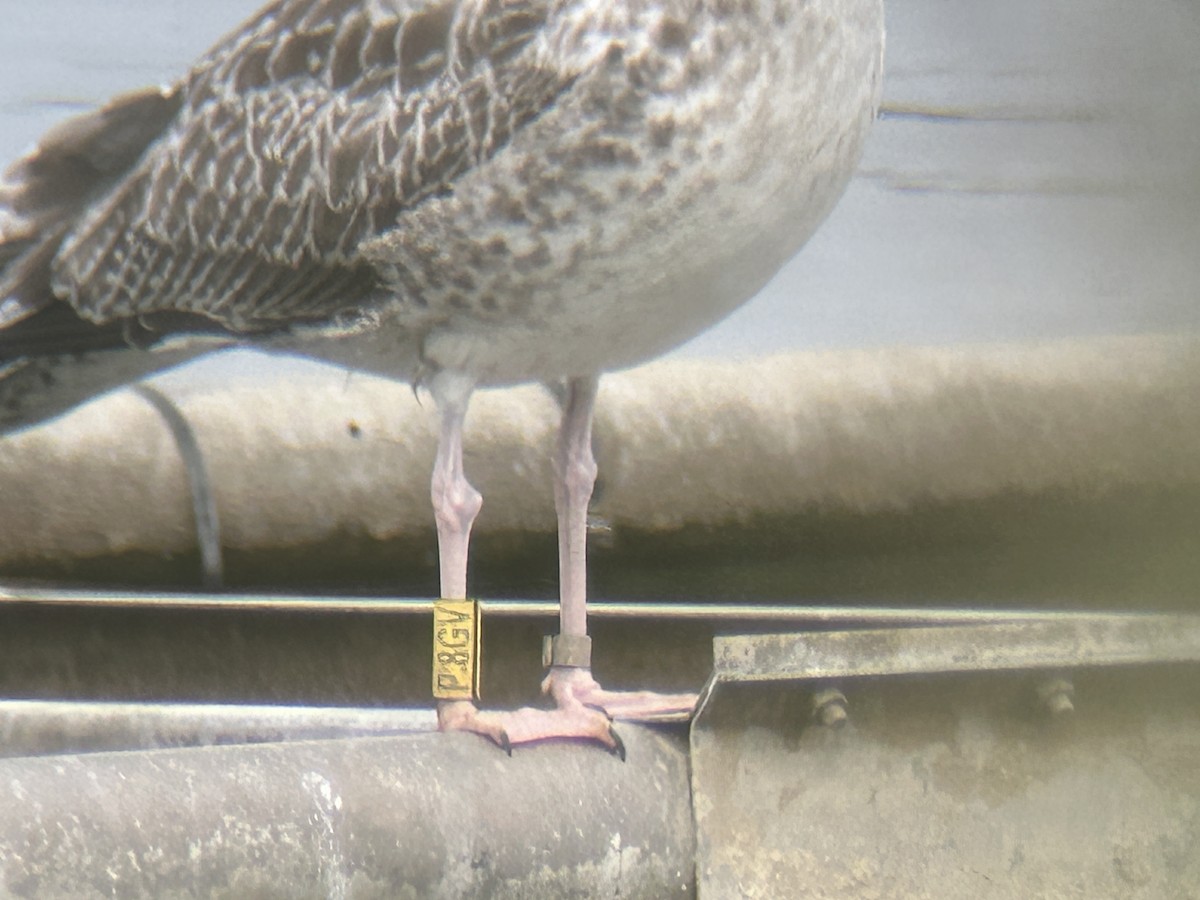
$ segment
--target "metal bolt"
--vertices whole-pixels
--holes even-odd
[[[827,727],[840,727],[848,720],[847,701],[845,696],[838,688],[822,688],[813,693],[812,703],[814,719],[820,724]]]
[[[1036,693],[1042,708],[1052,716],[1058,717],[1070,714],[1074,711],[1073,699],[1074,689],[1073,683],[1068,679],[1059,677],[1046,680],[1037,686]]]

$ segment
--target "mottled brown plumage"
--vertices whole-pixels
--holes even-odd
[[[361,3],[356,0],[286,0],[274,3],[207,53],[176,86],[127,95],[57,128],[8,171],[0,188],[0,366],[0,427],[23,424],[84,398],[76,390],[57,398],[55,390],[76,379],[64,367],[98,369],[81,380],[98,390],[188,356],[181,351],[135,361],[53,358],[60,353],[156,346],[173,334],[278,333],[301,322],[326,323],[376,310],[387,297],[375,268],[358,252],[362,243],[395,226],[402,212],[451,189],[454,179],[503,147],[515,130],[540,113],[573,78],[571,71],[542,65],[528,50],[553,3],[535,1]]]
[[[174,92],[182,99],[177,114],[111,195],[93,207],[63,244],[54,268],[53,287],[84,317],[95,322],[166,310],[196,312],[236,331],[257,330],[300,319],[319,320],[377,301],[376,278],[359,253],[361,243],[395,226],[401,212],[448,188],[462,172],[488,158],[569,83],[570,73],[537,67],[523,51],[544,23],[548,2],[436,3],[396,12],[351,0],[275,4],[201,60]]]
[[[280,0],[217,45],[174,86],[127,96],[58,128],[5,175],[0,197],[0,427],[20,426],[84,398],[68,382],[99,389],[239,337],[412,379],[448,367],[464,367],[482,384],[557,377],[644,360],[702,329],[745,299],[801,244],[844,185],[872,112],[878,85],[878,0],[601,2],[590,0]],[[54,358],[57,352],[172,348],[141,360]],[[41,384],[13,401],[21,378]],[[581,354],[565,337],[590,334]],[[190,334],[206,338],[185,351]]]

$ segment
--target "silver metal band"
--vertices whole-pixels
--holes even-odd
[[[560,635],[546,635],[543,639],[543,663],[544,667],[559,666],[590,668],[592,639],[586,635]]]

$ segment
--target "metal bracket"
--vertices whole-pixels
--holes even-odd
[[[1173,849],[1193,846],[1200,829],[1200,767],[1177,764],[1200,753],[1200,695],[1195,664],[1200,662],[1200,615],[1041,614],[1022,621],[1007,614],[993,623],[716,637],[713,672],[701,695],[691,730],[693,807],[696,827],[698,897],[808,895],[834,897],[993,894],[1002,883],[1007,897],[1078,891],[1091,896],[1121,895],[1126,874],[1134,870],[1150,894],[1200,886],[1200,863]]]

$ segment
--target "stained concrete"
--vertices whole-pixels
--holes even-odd
[[[629,755],[625,762],[595,746],[551,745],[515,749],[511,758],[485,740],[469,735],[430,735],[0,761],[0,897],[244,898],[567,897],[573,896],[684,897],[692,895],[693,846],[685,750],[680,743],[636,726],[621,726]]]
[[[699,834],[698,895],[702,900],[730,898],[986,898],[992,900],[1119,897],[1134,900],[1183,900],[1200,895],[1200,704],[1193,666],[1073,672],[1075,712],[1056,719],[1040,706],[1036,689],[1047,676],[1031,673],[845,679],[839,685],[849,701],[849,721],[839,729],[823,728],[812,720],[811,686],[784,683],[725,687],[693,745],[694,799]]]
[[[594,436],[601,477],[592,510],[600,524],[592,547],[603,557],[606,536],[710,531],[708,553],[737,558],[755,542],[738,538],[748,525],[785,520],[774,538],[802,549],[806,540],[786,520],[849,517],[868,531],[893,516],[959,507],[969,528],[987,527],[990,504],[1017,497],[1044,511],[1125,494],[1121,505],[1200,486],[1200,339],[1178,337],[1100,339],[1039,345],[794,354],[747,363],[664,362],[607,379],[601,388]],[[431,587],[434,547],[427,487],[436,434],[436,413],[403,385],[321,369],[284,385],[239,384],[217,393],[188,394],[179,402],[206,455],[231,574],[253,569],[262,555],[294,549],[293,567],[307,582],[340,568],[363,581],[376,563],[426,568],[420,594]],[[62,575],[91,560],[141,553],[145,563],[190,552],[196,546],[188,481],[169,431],[144,399],[123,391],[75,411],[56,422],[0,440],[0,571]],[[480,394],[468,415],[466,468],[486,500],[476,527],[475,559],[492,570],[490,555],[530,568],[520,553],[555,548],[549,458],[558,410],[546,391],[527,388]],[[125,568],[136,582],[140,566],[132,559]],[[306,549],[323,544],[329,549],[320,559]],[[637,550],[637,536],[616,549]]]

